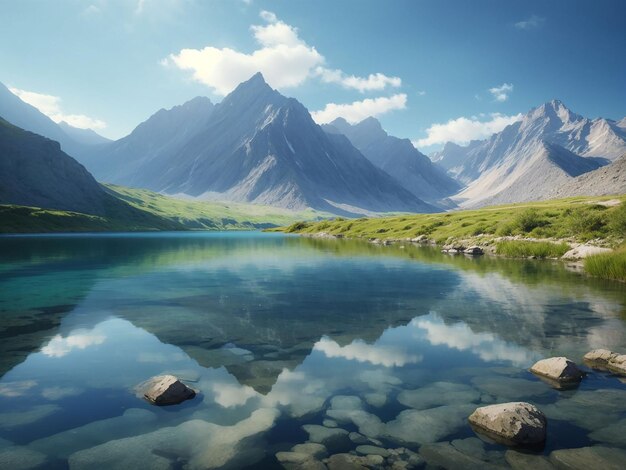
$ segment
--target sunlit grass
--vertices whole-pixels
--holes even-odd
[[[626,246],[625,246],[611,253],[604,253],[591,256],[585,259],[584,265],[586,272],[591,275],[605,279],[609,279],[622,281],[626,281]]]
[[[501,241],[496,244],[496,253],[507,257],[518,258],[534,257],[539,258],[559,258],[565,254],[571,247],[566,243],[539,242],[535,241],[509,240]]]

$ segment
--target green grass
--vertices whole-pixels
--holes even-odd
[[[110,185],[104,186],[111,196],[106,203],[106,216],[97,216],[75,212],[13,205],[0,205],[0,233],[98,232],[105,231],[196,230],[247,230],[280,226],[304,219],[320,219],[330,214],[308,210],[299,212],[265,206],[245,204],[183,200],[165,196],[146,190]]]
[[[568,244],[563,242],[559,243],[531,241],[511,240],[496,242],[496,252],[497,254],[513,258],[525,258],[529,257],[544,258],[559,258],[565,254],[570,248]]]
[[[613,252],[593,255],[585,259],[584,266],[587,273],[593,276],[605,279],[609,279],[621,281],[626,281],[626,246],[624,246]]]
[[[602,197],[580,197],[556,200],[489,207],[473,210],[433,214],[404,215],[391,217],[325,221],[315,223],[307,222],[292,225],[281,230],[294,233],[313,233],[326,232],[332,234],[342,234],[346,237],[356,238],[404,239],[424,235],[438,243],[442,244],[448,241],[470,239],[479,235],[484,242],[498,237],[519,235],[528,238],[549,238],[583,242],[600,238],[610,245],[618,245],[624,237],[626,224],[626,195]],[[601,202],[618,198],[622,203],[617,206],[607,207]]]
[[[106,185],[107,189],[118,198],[137,208],[150,213],[179,223],[188,229],[219,230],[245,230],[267,228],[290,224],[299,220],[318,220],[331,215],[310,209],[302,211],[294,211],[269,206],[224,202],[203,201],[179,199],[162,195],[148,190],[131,188],[113,185]]]

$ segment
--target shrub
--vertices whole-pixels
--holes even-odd
[[[606,253],[589,256],[584,262],[585,269],[588,274],[605,279],[609,279],[622,281],[626,281],[626,247],[611,253]]]
[[[626,202],[622,202],[619,206],[610,213],[610,217],[609,228],[616,236],[621,237],[626,237]]]
[[[594,206],[587,208],[580,208],[570,211],[566,223],[568,228],[572,234],[577,235],[583,234],[590,236],[602,230],[606,224],[603,211]]]
[[[528,208],[519,213],[515,218],[514,221],[515,224],[519,230],[525,233],[530,233],[533,229],[547,225],[549,222],[541,217],[539,213],[536,209],[532,208]]]
[[[310,227],[311,224],[307,222],[296,222],[289,226],[286,231],[288,233],[292,233],[301,231],[309,227]]]
[[[496,253],[505,256],[519,258],[526,257],[549,258],[559,258],[569,250],[570,246],[566,243],[537,242],[527,241],[509,240],[496,243]]]

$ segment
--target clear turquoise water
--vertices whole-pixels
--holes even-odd
[[[171,233],[0,237],[0,468],[280,468],[274,454],[316,437],[320,427],[311,435],[301,426],[328,424],[363,435],[386,449],[405,447],[427,458],[432,443],[443,443],[471,460],[448,460],[445,466],[464,468],[470,462],[507,466],[504,446],[478,439],[465,419],[477,406],[504,401],[531,401],[549,416],[547,445],[533,454],[548,456],[553,450],[600,445],[626,450],[626,385],[613,375],[592,371],[576,390],[556,391],[526,371],[535,360],[562,354],[581,364],[583,354],[596,346],[626,352],[626,285],[585,278],[558,263],[446,256],[427,248],[371,245],[346,241],[327,241],[249,232],[245,233]],[[174,407],[155,408],[136,396],[133,387],[152,376],[172,372],[199,392],[195,399]],[[331,453],[353,451],[357,445],[343,436],[326,442]]]

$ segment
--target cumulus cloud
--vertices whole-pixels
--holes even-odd
[[[368,117],[373,116],[379,116],[393,110],[400,110],[406,108],[407,94],[396,94],[389,97],[368,98],[361,101],[357,101],[347,104],[328,103],[323,110],[316,111],[311,113],[314,120],[319,124],[328,123],[339,117],[342,117],[352,124],[359,122]]]
[[[469,118],[461,117],[450,120],[446,123],[436,123],[431,125],[426,131],[428,136],[413,143],[418,147],[424,147],[449,142],[453,142],[459,144],[466,144],[472,140],[483,139],[488,137],[495,133],[499,132],[507,126],[514,123],[522,118],[522,114],[512,115],[505,115],[498,113],[492,113],[487,120],[480,120],[476,115]]]
[[[522,30],[528,30],[538,28],[544,24],[545,18],[535,15],[531,15],[529,18],[518,22],[514,24],[515,28]]]
[[[251,387],[246,385],[240,386],[239,384],[215,383],[211,386],[215,395],[214,398],[219,405],[226,408],[236,407],[244,404],[251,398],[257,395],[257,392]]]
[[[322,352],[329,358],[339,357],[360,362],[368,362],[375,365],[382,365],[388,367],[396,366],[401,367],[407,364],[416,363],[423,359],[418,355],[409,354],[402,349],[391,346],[383,345],[371,345],[359,340],[355,340],[351,344],[344,346],[340,346],[337,342],[325,337],[324,337],[314,345],[314,349]]]
[[[364,77],[349,75],[340,70],[325,68],[326,59],[316,48],[306,43],[299,35],[298,29],[278,19],[274,13],[265,10],[260,12],[260,17],[266,24],[250,26],[250,30],[259,47],[250,53],[242,52],[228,47],[220,48],[209,46],[202,49],[182,49],[178,54],[172,54],[160,62],[164,65],[172,64],[181,69],[192,72],[193,79],[210,87],[218,94],[226,95],[240,83],[260,71],[271,86],[279,89],[299,86],[307,79],[315,77],[326,83],[335,83],[344,87],[361,91],[381,90],[388,86],[397,87],[402,84],[399,77],[389,77],[381,73],[377,73]]]
[[[61,357],[65,356],[74,350],[83,350],[91,346],[101,344],[106,340],[106,336],[84,330],[78,330],[66,337],[59,335],[57,335],[52,338],[47,345],[42,348],[41,352],[45,355],[51,357]]]
[[[466,323],[458,323],[448,326],[441,318],[434,317],[425,319],[413,319],[411,325],[425,331],[427,340],[434,345],[443,345],[461,351],[470,351],[477,355],[484,361],[490,362],[495,361],[508,361],[517,366],[526,366],[532,363],[537,358],[536,354],[522,347],[505,342],[492,333],[474,333]]]
[[[67,114],[62,111],[61,106],[61,98],[57,96],[33,92],[19,89],[14,87],[9,87],[10,91],[17,96],[23,101],[33,106],[57,123],[64,121],[74,127],[84,129],[102,129],[106,127],[106,122],[81,114]]]
[[[503,102],[507,100],[510,94],[513,90],[513,84],[504,83],[500,86],[491,88],[489,90],[495,100],[499,102]]]
[[[380,73],[371,74],[366,77],[359,77],[352,75],[347,75],[341,70],[318,67],[316,73],[324,83],[332,83],[341,85],[345,88],[357,90],[362,93],[369,91],[377,91],[385,89],[388,86],[397,88],[401,86],[402,82],[399,77],[390,77]]]

